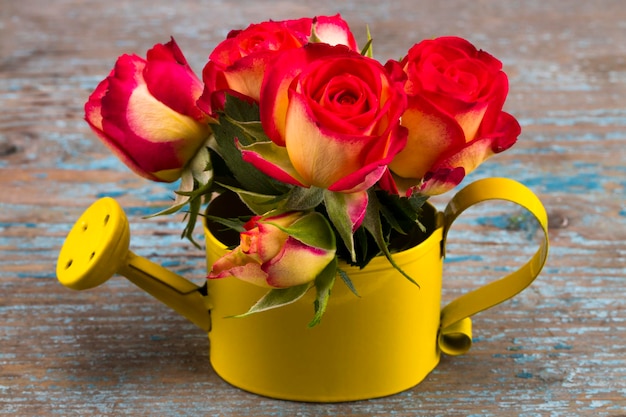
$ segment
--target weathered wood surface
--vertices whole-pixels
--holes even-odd
[[[586,2],[539,0],[519,2],[497,0],[432,2],[392,1],[192,1],[138,0],[133,2],[0,0],[0,415],[310,416],[421,415],[611,416],[626,417],[626,25],[626,8],[621,0]],[[198,73],[211,49],[231,29],[269,18],[279,19],[342,12],[362,41],[366,23],[371,27],[378,59],[401,56],[414,42],[427,37],[452,34],[463,36],[499,57],[510,75],[511,91],[507,109],[519,118],[525,130],[515,148],[483,165],[472,177],[507,176],[527,184],[541,197],[550,214],[551,257],[539,279],[518,298],[474,317],[475,344],[468,355],[446,359],[416,388],[388,398],[344,404],[303,404],[261,398],[241,391],[221,381],[209,366],[207,336],[120,277],[94,290],[80,293],[64,289],[55,279],[56,256],[66,233],[83,210],[100,195],[115,196],[130,216],[133,250],[200,283],[205,267],[202,254],[180,239],[179,219],[144,220],[142,216],[166,205],[172,189],[136,178],[99,144],[82,120],[82,103],[122,52],[140,53],[174,35]],[[446,301],[517,266],[530,254],[537,243],[532,223],[513,207],[485,206],[469,212],[454,226],[445,273]],[[511,229],[509,219],[522,219]],[[442,208],[447,197],[436,200]]]

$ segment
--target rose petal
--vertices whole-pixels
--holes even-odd
[[[247,256],[239,250],[235,249],[217,260],[213,265],[207,279],[217,279],[221,278],[234,277],[241,280],[246,281],[258,286],[268,287],[267,280],[267,275],[261,268],[260,262],[253,257]]]
[[[179,113],[187,115],[198,121],[206,121],[206,115],[197,107],[196,103],[203,90],[203,84],[194,73],[176,42],[172,39],[164,45],[158,44],[147,52],[147,61],[143,75],[150,94],[170,108]]]
[[[334,16],[318,16],[313,21],[313,25],[315,28],[315,32],[320,41],[332,45],[345,45],[354,51],[358,51],[358,49],[356,41],[346,22],[338,14]]]
[[[334,258],[334,252],[308,246],[297,240],[290,237],[286,242],[280,254],[275,257],[270,261],[263,265],[263,269],[267,274],[267,282],[270,286],[278,288],[284,288],[298,285],[313,281],[316,277]]]
[[[395,157],[389,166],[392,171],[401,177],[421,179],[432,166],[437,162],[440,157],[451,149],[459,148],[465,145],[465,138],[462,130],[453,118],[441,112],[422,97],[417,96],[409,98],[408,108],[402,116],[401,124],[409,130],[406,146]]]
[[[450,190],[460,184],[466,173],[464,167],[457,167],[455,168],[442,168],[432,172],[428,172],[424,178],[423,184],[419,188],[419,193],[432,196],[442,194]],[[409,196],[412,191],[412,189],[408,189]]]
[[[241,152],[243,160],[251,164],[262,172],[284,183],[305,187],[307,186],[293,166],[290,161],[286,148],[278,146],[271,142],[258,142],[248,146],[243,146],[237,140],[237,145]]]

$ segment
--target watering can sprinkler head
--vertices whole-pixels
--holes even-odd
[[[175,310],[206,331],[210,331],[210,308],[206,295],[205,287],[200,287],[180,276],[142,257],[136,255],[129,250],[130,232],[127,217],[117,201],[109,197],[104,197],[93,203],[80,217],[69,232],[59,254],[56,271],[58,279],[64,286],[77,290],[85,290],[101,285],[117,273],[124,276],[132,282]]]
[[[130,233],[128,222],[124,212],[115,200],[107,197],[97,201],[82,214],[69,233],[60,252],[56,270],[59,281],[65,286],[77,290],[85,290],[101,285],[123,268],[129,251]]]

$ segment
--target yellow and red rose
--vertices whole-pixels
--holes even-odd
[[[342,46],[332,46],[321,43],[313,43],[300,48],[283,52],[267,73],[262,86],[260,106],[262,126],[272,142],[261,142],[242,148],[243,158],[266,174],[283,182],[303,187],[315,187],[350,195],[348,209],[354,229],[361,223],[367,204],[367,190],[378,181],[395,155],[406,145],[406,129],[400,126],[399,119],[405,108],[405,100],[401,80],[394,79],[380,63]]]
[[[357,50],[357,44],[347,24],[339,15],[279,21],[268,21],[249,25],[246,29],[231,31],[226,38],[213,50],[203,71],[203,80],[205,84],[205,90],[199,101],[200,107],[209,114],[214,115],[223,108],[225,93],[256,102],[260,101],[260,90],[266,68],[282,51],[299,48],[309,43],[312,38],[317,42],[346,45],[353,50]]]
[[[400,64],[407,76],[405,91],[408,98],[408,106],[402,117],[402,124],[409,132],[406,146],[389,165],[391,172],[382,181],[383,186],[393,192],[408,195],[414,192],[430,195],[441,194],[458,185],[464,177],[490,156],[510,148],[516,141],[521,129],[514,117],[502,110],[508,91],[508,78],[502,70],[501,62],[485,51],[478,50],[466,40],[454,36],[423,41],[413,46]]]
[[[208,118],[195,104],[204,87],[198,77],[194,74],[176,43],[173,39],[165,44],[158,44],[148,51],[146,60],[133,54],[120,56],[109,76],[98,85],[85,104],[85,119],[96,134],[126,165],[139,175],[154,181],[172,182],[179,178],[185,166],[194,156],[210,135]]]

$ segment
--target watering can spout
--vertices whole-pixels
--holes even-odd
[[[58,279],[64,286],[78,290],[89,289],[102,284],[115,274],[123,275],[136,285],[185,317],[205,331],[209,331],[211,326],[208,300],[206,296],[206,287],[200,287],[163,267],[135,254],[129,250],[130,236],[128,221],[123,210],[113,198],[105,197],[96,201],[82,214],[69,233],[59,254],[56,271]]]

